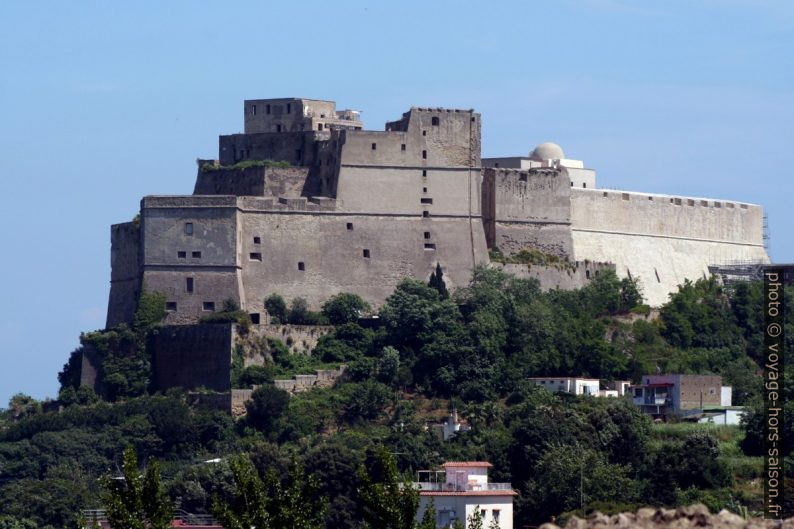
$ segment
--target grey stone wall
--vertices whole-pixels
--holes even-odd
[[[202,387],[219,391],[229,391],[231,386],[230,371],[234,332],[232,324],[207,324],[195,325],[165,326],[158,330],[151,341],[154,378],[157,389],[164,391],[172,387],[197,388]]]
[[[564,170],[546,169],[533,169],[525,170],[486,168],[483,172],[483,223],[489,247],[498,247],[505,255],[511,255],[525,248],[536,248],[546,253],[570,259],[573,253],[570,225],[571,220],[570,181]]]
[[[111,283],[110,287],[106,327],[111,327],[123,322],[131,321],[135,312],[140,292],[141,271],[140,254],[140,230],[139,225],[133,222],[111,225]]]
[[[311,196],[313,185],[309,180],[310,169],[306,167],[253,167],[237,170],[222,169],[204,170],[199,167],[193,195],[202,195],[265,196],[269,197],[290,196],[294,197],[305,196]]]
[[[565,290],[583,288],[605,270],[615,270],[615,265],[611,263],[602,263],[579,261],[572,263],[572,268],[519,264],[505,264],[495,263],[492,265],[519,278],[528,279],[538,279],[541,289],[548,290],[557,288]]]

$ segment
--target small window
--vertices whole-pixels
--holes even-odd
[[[249,254],[249,259],[253,261],[262,261],[262,254],[258,252],[253,252]]]
[[[422,133],[423,136],[426,136],[426,130],[423,130]]]
[[[185,235],[192,236],[193,234],[193,223],[187,222],[189,223],[185,223],[184,227],[184,231]]]
[[[484,519],[486,517],[487,511],[488,510],[482,509],[481,508],[480,515],[481,513],[481,518]]]
[[[427,159],[427,152],[428,151],[424,150],[422,152],[422,157],[423,159]]]
[[[354,230],[353,229],[353,223],[349,222],[346,225],[346,229],[350,231]]]
[[[590,279],[591,275],[590,274],[590,270],[586,270],[586,279]]]
[[[430,217],[430,212],[426,210],[424,211],[423,212],[423,217],[426,218]]]
[[[260,324],[260,314],[258,313],[250,313],[249,316],[251,320],[251,323],[256,325]]]
[[[649,196],[648,199],[649,201],[653,201],[653,197],[651,196]]]
[[[305,266],[304,262],[298,262],[298,270],[303,271],[305,271]]]
[[[431,118],[431,124],[434,126],[438,126],[440,122],[439,117],[435,117],[435,116]]]
[[[431,198],[420,198],[420,203],[423,204],[433,204],[433,199]]]
[[[424,245],[424,249],[427,250],[434,250],[436,249],[436,245],[433,243],[425,243]]]
[[[282,130],[282,126],[281,124],[277,124],[276,126],[276,130],[277,132],[281,132]]]
[[[318,125],[318,130],[321,131],[323,130],[323,125],[324,124],[320,123]]]
[[[215,302],[209,301],[204,301],[202,305],[202,310],[205,311],[214,311],[215,309]]]
[[[630,201],[630,195],[627,193],[622,193],[622,200]]]
[[[302,159],[302,150],[300,149],[295,150],[296,160],[301,161]]]
[[[271,112],[271,106],[270,104],[266,104],[266,114],[270,114]]]
[[[166,302],[165,305],[165,310],[169,312],[173,312],[177,311],[177,303],[175,302]]]
[[[422,172],[422,176],[425,177],[427,177],[427,170],[423,170]]]
[[[370,250],[368,249],[363,249],[363,257],[366,258],[370,258]]]
[[[190,277],[186,278],[186,292],[189,293],[193,293],[194,291],[194,278]]]
[[[200,259],[202,256],[202,252],[200,251],[193,251],[191,254],[192,258],[196,259]]]
[[[376,150],[377,146],[377,144],[376,143],[372,143],[371,146],[371,150]]]
[[[256,105],[252,105],[251,109],[251,113],[252,115],[256,115],[257,108]]]
[[[401,151],[406,151],[406,144],[401,144]]]
[[[423,193],[427,193],[428,189],[427,187],[423,187]]]
[[[570,183],[571,188],[572,187],[574,186],[574,182],[572,180]]]
[[[475,117],[471,117],[471,122],[476,122],[476,118]],[[496,510],[495,512],[497,512]]]
[[[178,251],[177,254],[177,258],[180,259],[186,259],[186,251]]]
[[[581,187],[586,188],[587,187],[586,183],[583,183],[583,186]]]
[[[253,243],[256,244],[260,244],[261,242],[261,238],[257,236],[253,237]]]
[[[425,233],[424,231],[424,239],[430,239],[431,236],[430,232],[426,231]]]
[[[286,108],[286,113],[289,114],[291,113],[291,104],[289,103],[287,103]]]

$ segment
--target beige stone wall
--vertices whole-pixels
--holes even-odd
[[[572,233],[575,259],[580,260],[610,261],[615,263],[618,276],[623,277],[630,275],[640,280],[646,301],[653,306],[662,305],[685,279],[695,280],[708,276],[708,265],[736,260],[756,260],[768,262],[762,239],[763,214],[760,206],[749,204],[682,197],[601,190],[573,189],[571,197]]]

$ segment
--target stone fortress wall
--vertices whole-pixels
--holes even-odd
[[[595,172],[576,160],[567,159],[558,145],[542,143],[528,157],[480,158],[481,115],[469,110],[413,108],[381,131],[364,131],[355,111],[336,111],[332,102],[292,99],[245,101],[245,133],[220,137],[218,161],[200,160],[194,194],[174,197],[150,196],[142,199],[140,222],[112,226],[112,267],[108,325],[130,320],[141,286],[167,294],[168,325],[194,324],[203,315],[221,309],[224,299],[231,298],[265,323],[263,300],[275,292],[287,298],[304,297],[314,309],[337,292],[356,292],[377,308],[405,276],[426,280],[439,262],[449,287],[467,285],[474,265],[489,263],[488,250],[497,248],[507,256],[529,248],[569,260],[571,267],[560,269],[521,265],[503,265],[525,277],[537,277],[545,288],[574,288],[584,285],[603,269],[614,268],[620,276],[640,277],[649,304],[658,305],[685,279],[701,278],[709,265],[736,259],[768,260],[763,245],[761,207],[742,203],[600,190],[596,187]],[[287,160],[291,167],[262,167],[256,160]],[[234,165],[241,161],[254,162],[247,167]]]

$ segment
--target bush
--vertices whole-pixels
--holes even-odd
[[[324,316],[319,313],[315,312],[309,310],[307,301],[303,298],[294,298],[291,304],[288,316],[288,321],[290,324],[301,325],[318,325],[328,323]]]
[[[265,308],[270,316],[272,324],[282,324],[288,322],[287,311],[287,306],[283,297],[278,294],[272,294],[267,298],[265,299],[264,304]]]
[[[346,293],[341,293],[334,296],[325,302],[322,307],[322,312],[329,322],[335,325],[356,322],[360,316],[370,310],[369,304],[356,294]]]

